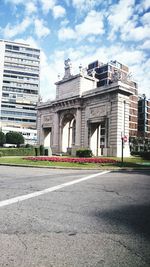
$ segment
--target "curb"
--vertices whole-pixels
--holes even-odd
[[[137,168],[131,167],[126,167],[110,168],[87,168],[73,167],[69,167],[53,166],[46,166],[38,165],[40,166],[29,165],[8,163],[0,163],[0,166],[4,166],[21,167],[34,168],[38,168],[45,169],[43,168],[50,169],[66,169],[71,170],[69,169],[74,170],[104,170],[117,171],[121,171],[121,170],[125,171],[129,170],[127,171],[139,171],[141,170],[150,171],[150,168],[144,167],[146,168],[141,167]]]

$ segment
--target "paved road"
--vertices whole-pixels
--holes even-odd
[[[104,173],[97,171],[61,170],[9,167],[0,166],[0,267],[4,266],[17,267],[60,267],[64,266],[69,267],[73,266],[78,267],[82,266],[89,267],[131,267],[146,267],[150,266],[150,172],[146,171],[122,171]],[[23,196],[29,199],[24,200]],[[56,186],[64,184],[59,187]]]

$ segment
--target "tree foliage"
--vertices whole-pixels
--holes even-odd
[[[24,138],[22,134],[17,132],[9,132],[7,133],[6,134],[6,143],[12,144],[16,144],[18,148],[19,147],[20,147],[21,144],[24,144]]]
[[[129,137],[130,149],[130,150],[132,154],[136,154],[138,152],[145,152],[143,151],[147,152],[150,151],[150,138],[140,137]]]
[[[0,132],[0,146],[3,147],[3,145],[4,145],[6,141],[6,137],[4,133],[1,131]]]

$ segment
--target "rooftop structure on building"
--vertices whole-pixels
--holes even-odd
[[[138,86],[136,82],[132,80],[132,75],[129,70],[129,67],[115,60],[107,63],[106,64],[96,60],[88,65],[87,71],[89,75],[93,76],[94,74],[98,81],[97,86],[100,87],[105,85],[109,85],[117,81],[120,81],[129,86],[129,90],[133,93],[130,97],[130,101],[129,120],[129,135],[132,136],[137,136],[138,128]]]
[[[0,40],[0,127],[3,132],[6,133],[9,131],[13,131],[20,132],[24,135],[26,143],[36,143],[37,139],[36,121],[37,115],[36,107],[37,105],[39,94],[40,70],[40,50],[31,46],[28,44],[4,40]]]

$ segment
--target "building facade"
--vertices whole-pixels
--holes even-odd
[[[37,124],[36,120],[37,116],[36,106],[37,106],[39,92],[40,70],[40,50],[25,44],[10,41],[0,40],[0,127],[3,132],[6,133],[9,131],[21,132],[25,138],[25,142],[33,144],[37,142]]]
[[[136,137],[138,133],[138,88],[137,83],[131,80],[131,74],[129,70],[128,66],[116,61],[111,61],[105,64],[97,60],[97,61],[90,63],[87,70],[89,75],[93,75],[93,73],[98,80],[97,86],[100,87],[105,85],[109,85],[113,83],[118,80],[119,80],[128,85],[129,89],[132,93],[130,97],[129,116],[129,136]]]
[[[145,95],[143,95],[139,97],[138,106],[138,136],[141,137],[147,138],[150,139],[150,100],[147,99]]]
[[[119,79],[110,84],[98,87],[97,86],[98,79],[89,75],[80,67],[80,72],[76,75],[72,75],[71,70],[71,63],[69,59],[65,61],[65,73],[63,79],[56,83],[56,99],[50,102],[40,103],[38,106],[38,143],[47,147],[51,147],[53,154],[60,153],[70,153],[71,155],[75,155],[76,150],[82,148],[90,148],[95,156],[116,156],[121,157],[122,149],[122,138],[126,137],[127,141],[124,144],[124,156],[130,156],[129,145],[129,108],[130,103],[129,98],[132,94],[129,85],[119,80]]]

